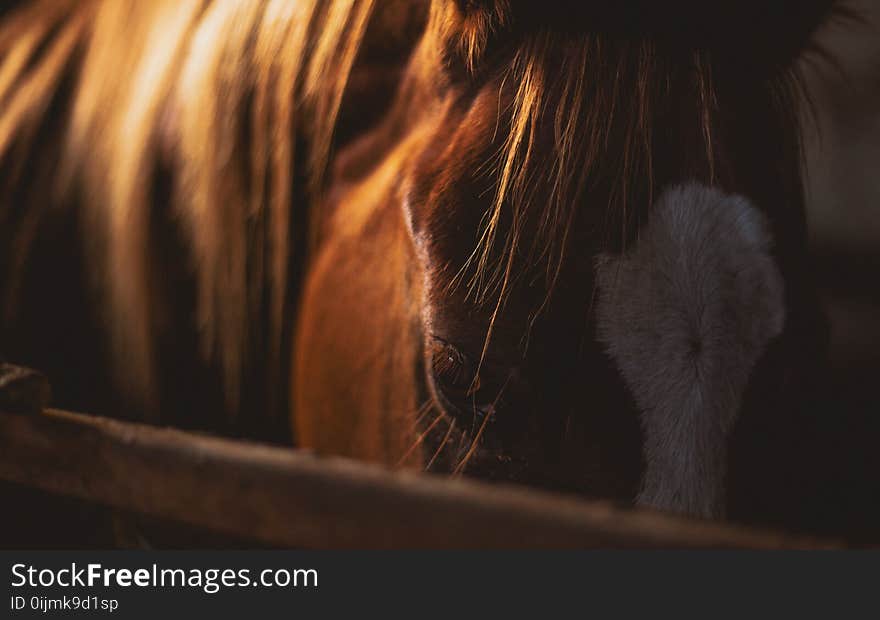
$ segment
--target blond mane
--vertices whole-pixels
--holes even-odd
[[[237,401],[242,360],[249,326],[265,293],[269,298],[273,354],[279,357],[290,244],[291,209],[296,178],[318,179],[326,162],[341,100],[373,7],[373,0],[185,0],[34,0],[4,16],[0,22],[0,161],[28,152],[50,106],[66,80],[75,80],[65,126],[63,167],[51,192],[54,197],[80,191],[88,212],[88,230],[107,295],[116,351],[126,363],[123,379],[131,392],[149,401],[153,384],[155,315],[151,302],[151,272],[150,213],[154,178],[159,168],[174,169],[173,208],[189,241],[198,284],[198,319],[205,353],[220,359],[231,403]],[[308,157],[296,157],[297,135],[311,145]],[[9,209],[9,194],[0,187],[0,209]],[[309,161],[309,171],[294,171],[297,160]]]

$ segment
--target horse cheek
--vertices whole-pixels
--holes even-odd
[[[416,382],[420,339],[413,299],[419,298],[409,289],[409,283],[418,280],[408,273],[414,263],[399,212],[388,209],[378,212],[358,231],[335,236],[320,252],[308,277],[297,332],[292,381],[293,425],[296,444],[323,454],[330,454],[393,466],[402,465],[421,466],[422,454],[414,449],[402,463],[402,458],[413,444],[414,418],[418,404]]]

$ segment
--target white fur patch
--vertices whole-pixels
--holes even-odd
[[[641,413],[646,469],[637,503],[664,510],[705,517],[723,517],[728,435],[735,423],[750,374],[769,341],[781,333],[785,318],[783,279],[770,253],[772,238],[764,216],[742,196],[727,195],[707,186],[693,183],[667,189],[657,202],[634,247],[621,256],[601,256],[598,261],[598,336],[624,377]]]

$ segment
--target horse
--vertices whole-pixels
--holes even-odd
[[[800,524],[815,478],[809,465],[816,428],[810,386],[821,384],[826,329],[813,286],[806,246],[801,135],[810,103],[801,78],[805,62],[833,62],[813,37],[829,21],[851,17],[840,1],[706,2],[563,2],[542,6],[522,0],[246,0],[234,3],[205,0],[20,0],[0,16],[0,184],[5,318],[0,353],[48,374],[59,403],[105,413],[279,440],[286,416],[298,447],[403,468],[526,484],[707,518]]]
[[[786,11],[771,17],[748,53],[725,34],[746,24],[733,6],[719,16],[685,2],[694,22],[678,23],[679,12],[632,3],[633,13],[564,4],[559,13],[523,3],[433,3],[394,107],[382,124],[338,155],[331,186],[346,188],[331,199],[325,241],[305,282],[294,366],[294,415],[298,438],[319,451],[401,465],[411,459],[415,466],[593,494],[703,517],[724,516],[730,496],[737,515],[768,509],[753,475],[727,471],[733,432],[757,421],[757,435],[802,405],[803,390],[819,373],[824,326],[811,289],[805,249],[797,99],[801,96],[795,59],[810,50],[810,34],[834,13],[829,2],[803,7],[799,26]],[[694,23],[700,24],[698,41],[679,40]]]

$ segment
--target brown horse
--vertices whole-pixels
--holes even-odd
[[[118,403],[95,397],[112,375],[125,406],[175,423],[218,428],[207,412],[225,407],[238,428],[265,427],[258,411],[290,410],[298,446],[399,466],[532,483],[700,515],[785,520],[802,508],[809,476],[802,463],[812,426],[804,404],[821,365],[823,332],[806,261],[800,135],[804,97],[798,72],[805,59],[824,57],[811,43],[811,34],[840,11],[832,0],[749,2],[562,2],[543,7],[521,0],[452,1],[284,0],[214,1],[36,0],[18,3],[0,21],[0,193],[3,222],[4,355],[46,371],[64,405],[112,412]],[[54,293],[69,306],[59,319]],[[77,276],[41,289],[71,270]]]
[[[573,489],[708,516],[724,512],[729,436],[740,416],[767,428],[801,405],[797,386],[816,370],[822,333],[806,272],[797,100],[800,96],[795,58],[809,47],[809,35],[832,10],[828,2],[801,7],[802,24],[769,12],[752,49],[742,50],[727,30],[746,26],[738,8],[713,7],[723,15],[699,15],[697,3],[686,3],[693,22],[671,23],[667,4],[656,14],[645,4],[633,15],[566,4],[561,12],[514,2],[434,3],[393,108],[382,123],[337,157],[323,243],[307,279],[297,337],[294,390],[296,431],[302,443],[326,452]],[[750,503],[762,495],[752,482],[739,481]],[[682,28],[701,23],[701,38],[687,41]]]

